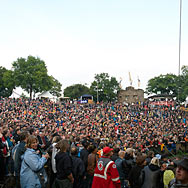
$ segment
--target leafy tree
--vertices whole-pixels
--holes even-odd
[[[157,77],[155,77],[149,80],[148,83],[146,90],[147,93],[150,94],[154,93],[157,94],[160,90],[161,94],[172,94],[177,95],[178,91],[178,84],[177,86],[178,77],[176,75],[172,74],[167,74],[165,75],[161,75]]]
[[[32,98],[32,94],[34,93],[34,94],[39,92],[48,91],[53,88],[55,89],[55,83],[58,83],[50,76],[48,76],[47,71],[47,69],[44,61],[37,57],[37,58],[30,56],[29,55],[27,59],[23,58],[18,58],[17,61],[13,62],[12,67],[13,65],[14,74],[15,78],[16,86],[19,86],[30,94],[30,98]]]
[[[115,101],[117,98],[117,93],[120,89],[119,84],[115,77],[111,77],[107,74],[109,73],[102,73],[100,74],[96,74],[94,78],[96,79],[92,82],[90,89],[91,90],[91,94],[94,96],[94,100],[97,101],[97,100],[106,102]]]
[[[61,90],[62,84],[56,79],[52,76],[51,75],[52,88],[50,89],[50,93],[55,96],[60,97],[61,95]]]
[[[161,93],[162,94],[172,94],[181,102],[185,101],[185,100],[188,95],[188,66],[183,66],[181,70],[182,70],[182,74],[179,76],[172,74],[161,75],[157,77],[155,77],[149,80],[148,83],[146,90],[146,93],[149,94],[155,93],[156,95],[159,90]]]
[[[185,101],[185,100],[188,95],[188,66],[182,66],[181,70],[182,74],[180,76],[178,81],[179,93],[179,100],[181,101]]]
[[[77,99],[84,94],[88,94],[90,93],[90,89],[86,86],[81,84],[76,84],[71,86],[70,86],[64,89],[64,96],[67,96],[73,99]]]
[[[2,67],[0,67],[0,96],[4,97],[8,97],[12,94],[13,90],[15,87],[15,83],[13,73],[11,70],[7,70],[6,68]]]

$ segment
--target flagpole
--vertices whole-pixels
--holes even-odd
[[[178,86],[178,102],[179,102],[180,88],[180,76],[181,62],[181,22],[182,8],[182,0],[180,0],[180,14],[179,29],[179,60],[178,75],[179,80],[178,78],[179,81]]]
[[[180,76],[180,72],[181,60],[181,22],[182,8],[182,0],[180,0],[180,17],[179,30],[179,67],[178,76]]]

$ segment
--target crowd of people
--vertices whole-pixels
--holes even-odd
[[[177,178],[184,175],[188,180],[188,159],[186,158],[175,162],[168,158],[179,152],[183,153],[188,151],[188,138],[186,112],[181,110],[178,106],[151,106],[146,103],[138,103],[133,105],[129,105],[117,103],[110,103],[90,104],[84,105],[67,102],[54,102],[46,100],[11,99],[7,98],[1,98],[0,103],[0,180],[4,181],[13,175],[16,182],[13,187],[67,187],[87,188],[91,187],[95,188],[100,187],[129,187],[134,188],[141,187],[143,188],[176,186],[177,182],[181,184],[188,184],[188,182]]]

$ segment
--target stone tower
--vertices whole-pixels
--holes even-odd
[[[118,102],[123,103],[121,102],[125,102],[129,104],[140,102],[144,102],[144,90],[140,89],[135,89],[134,87],[130,86],[128,87],[124,90],[120,90],[118,93]]]

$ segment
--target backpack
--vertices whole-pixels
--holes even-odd
[[[163,175],[163,182],[165,187],[169,187],[168,186],[171,180],[175,178],[174,174],[172,170],[165,170],[165,171]]]

